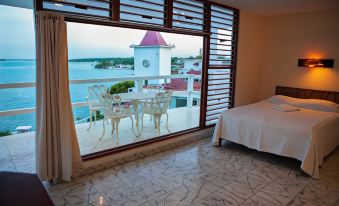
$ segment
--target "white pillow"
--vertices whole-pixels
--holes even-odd
[[[271,97],[265,100],[268,102],[274,104],[283,104],[296,105],[300,99],[286,96],[282,95],[276,95]]]
[[[335,103],[326,100],[314,99],[303,99],[290,97],[282,95],[275,95],[265,100],[273,104],[287,104],[295,106],[302,108],[328,112],[339,112],[339,105]]]
[[[316,111],[334,112],[339,112],[339,105],[333,102],[327,101],[328,100],[312,99],[300,99],[297,104],[296,106],[307,109],[318,110]]]
[[[301,110],[297,107],[287,104],[273,104],[271,108],[275,110],[283,112],[288,112],[299,111]]]

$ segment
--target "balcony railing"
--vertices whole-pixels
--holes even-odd
[[[132,81],[136,81],[136,89],[140,92],[142,92],[145,79],[146,80],[157,80],[161,79],[165,80],[165,82],[171,79],[187,79],[187,89],[184,91],[174,91],[174,96],[187,97],[187,103],[188,107],[192,107],[193,103],[193,98],[200,99],[200,91],[194,91],[194,80],[201,80],[201,75],[184,74],[179,75],[175,75],[153,76],[129,76],[112,78],[100,79],[71,80],[70,79],[70,84],[74,84],[103,83],[111,82]],[[7,116],[12,116],[22,114],[27,114],[35,112],[35,107],[28,108],[23,108],[10,110],[6,110],[0,111],[0,117]],[[0,84],[0,89],[28,88],[35,87],[37,83],[31,82],[26,82],[22,83],[8,83]],[[87,106],[87,102],[75,102],[71,104],[74,107],[82,107]]]

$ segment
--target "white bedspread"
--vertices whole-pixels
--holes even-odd
[[[239,107],[224,111],[220,116],[213,135],[213,144],[217,146],[219,138],[226,139],[246,146],[257,150],[294,158],[302,161],[301,168],[305,172],[315,178],[319,178],[319,166],[322,165],[324,157],[336,148],[339,144],[339,113],[318,111],[305,109],[299,111],[289,112],[283,112],[275,110],[271,108],[272,104],[264,101],[253,104]]]

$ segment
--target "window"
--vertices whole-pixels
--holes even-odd
[[[34,110],[35,104],[35,89],[34,85],[35,79],[35,43],[34,26],[33,11],[29,9],[0,5],[0,98],[0,147],[3,163],[2,168],[9,170],[31,172],[35,172],[35,162],[34,158],[35,144],[35,114]],[[19,163],[18,159],[25,156],[25,164]]]
[[[203,128],[214,125],[222,111],[233,107],[234,102],[238,23],[239,10],[212,2],[196,0],[144,0],[140,1],[128,0],[93,0],[89,1],[69,0],[62,1],[56,0],[36,0],[36,9],[41,10],[51,10],[64,13],[69,24],[83,23],[88,29],[92,25],[105,25],[100,28],[118,30],[105,37],[101,37],[100,31],[82,43],[82,52],[86,50],[86,46],[90,43],[100,44],[113,47],[106,51],[112,54],[105,56],[92,56],[99,53],[103,50],[92,49],[87,57],[92,57],[86,62],[81,60],[75,62],[77,51],[72,45],[84,38],[69,38],[70,53],[70,69],[72,100],[74,104],[74,113],[79,124],[84,120],[84,114],[89,113],[84,108],[84,97],[86,90],[80,88],[93,85],[95,80],[84,80],[80,77],[86,78],[86,73],[75,72],[76,76],[72,78],[73,65],[81,64],[85,67],[101,67],[102,77],[97,78],[106,78],[101,83],[107,86],[124,81],[133,81],[132,87],[129,83],[123,83],[129,91],[139,91],[146,86],[156,84],[173,87],[180,85],[185,85],[185,91],[189,90],[190,97],[178,96],[175,101],[171,101],[171,107],[183,108],[189,105],[199,107],[199,119],[198,128]],[[199,52],[192,56],[176,58],[172,55],[170,66],[171,75],[182,75],[182,80],[176,80],[169,78],[158,78],[165,73],[155,75],[150,73],[155,63],[146,49],[140,53],[147,56],[139,59],[135,56],[140,49],[140,41],[130,45],[130,50],[135,52],[128,55],[117,54],[111,51],[120,49],[119,44],[123,39],[132,40],[127,34],[122,38],[118,34],[133,28],[134,38],[141,32],[157,31],[166,36],[170,33],[188,37],[187,41],[196,37],[201,39]],[[138,74],[136,70],[130,73],[126,72],[126,68],[137,67],[139,64],[145,74]],[[112,67],[116,68],[125,67],[123,71],[119,72],[114,69],[115,75],[106,70]],[[200,84],[201,95],[196,95],[197,84]],[[184,75],[192,76],[196,75],[201,77],[193,80]],[[125,139],[123,144],[128,144],[133,141]],[[172,41],[176,48],[181,45]],[[87,78],[96,78],[95,73]],[[163,51],[159,51],[158,56],[163,55]],[[186,71],[185,68],[191,68],[193,71]],[[145,79],[139,78],[143,75],[147,75]],[[69,32],[73,29],[69,25]],[[157,70],[162,71],[160,65]],[[164,134],[168,137],[176,136]],[[86,34],[86,31],[77,33]],[[93,136],[100,136],[98,133]],[[126,77],[129,75],[134,77]],[[195,72],[200,70],[200,73]]]
[[[82,156],[97,152],[151,139],[185,130],[199,127],[200,113],[202,58],[201,51],[203,44],[203,38],[201,37],[145,30],[127,29],[113,27],[74,23],[68,23],[69,70],[70,90],[79,143]],[[95,124],[94,113],[92,113],[92,123],[90,123],[90,115],[86,95],[90,101],[93,100],[88,89],[95,85],[105,85],[111,94],[121,96],[121,106],[130,107],[131,117],[120,118],[118,128],[119,136],[116,131],[112,134],[111,120],[103,121],[104,109],[95,110],[97,120]],[[162,103],[157,104],[156,93],[166,93],[167,91],[172,93],[168,101],[169,105],[162,114],[160,121],[160,128],[156,127],[154,122]],[[105,126],[105,132],[103,136],[103,126]],[[134,98],[135,94],[140,98]],[[133,133],[132,124],[134,129]]]

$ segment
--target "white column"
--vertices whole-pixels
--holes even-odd
[[[134,81],[136,82],[136,87],[138,92],[143,92],[143,80],[138,80]]]
[[[195,84],[193,84],[194,80],[193,75],[189,75],[187,83],[187,91],[188,95],[187,98],[187,105],[190,109],[192,107],[193,103],[193,95],[192,97],[194,89],[193,85]]]

